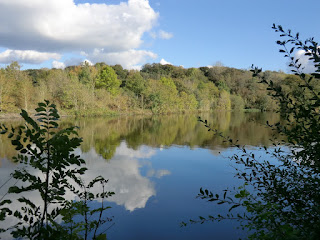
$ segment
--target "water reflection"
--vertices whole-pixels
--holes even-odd
[[[146,176],[142,176],[141,169],[143,166],[147,166],[150,172],[154,172],[156,176],[161,177],[168,174],[168,170],[157,170],[153,169],[150,162],[146,160],[153,156],[155,154],[155,150],[145,146],[143,146],[135,150],[129,148],[125,142],[121,142],[117,148],[113,157],[107,164],[105,159],[100,155],[93,148],[86,153],[80,153],[81,157],[86,160],[88,169],[89,169],[84,179],[91,179],[97,175],[101,175],[107,179],[109,179],[108,190],[116,193],[109,201],[124,206],[126,210],[133,211],[138,208],[144,208],[149,198],[156,195],[156,192],[153,184],[150,179],[150,175]]]
[[[206,148],[214,150],[228,147],[228,143],[222,142],[224,140],[208,131],[197,120],[197,115],[187,115],[151,116],[147,117],[139,116],[134,117],[100,118],[77,119],[67,118],[62,120],[61,127],[76,125],[80,127],[79,133],[83,140],[81,147],[82,152],[89,152],[92,148],[105,159],[109,160],[113,158],[122,141],[126,141],[128,147],[132,149],[137,149],[142,145],[160,148],[175,145]],[[279,120],[279,115],[272,113],[249,113],[217,112],[216,113],[200,114],[203,119],[207,119],[212,127],[222,131],[224,135],[239,140],[239,144],[252,145],[269,145],[272,134],[271,130],[265,124],[267,120],[271,123]],[[15,155],[15,151],[6,137],[1,135],[0,138],[0,158],[11,158]],[[19,125],[18,121],[6,124]]]
[[[117,194],[110,200],[119,205],[123,205],[127,210],[132,211],[138,208],[144,208],[149,198],[156,195],[154,185],[150,179],[170,175],[170,171],[166,169],[153,169],[149,161],[144,161],[155,155],[156,149],[163,150],[173,145],[186,146],[192,148],[209,148],[212,154],[217,156],[219,152],[228,147],[228,143],[224,142],[222,138],[213,134],[197,121],[197,115],[171,115],[167,116],[153,116],[145,117],[141,116],[131,117],[75,119],[67,118],[62,120],[61,127],[76,125],[80,127],[79,134],[83,138],[83,142],[78,152],[87,162],[89,168],[88,181],[99,174],[110,180],[109,184],[110,190]],[[264,125],[268,118],[269,123],[279,121],[279,115],[267,113],[245,113],[217,112],[208,114],[201,114],[202,118],[208,120],[212,127],[217,129],[227,136],[239,140],[239,144],[252,145],[269,145],[273,132]],[[0,134],[0,167],[4,168],[2,159],[11,159],[16,153],[7,137]],[[5,124],[16,126],[23,123],[16,120]],[[143,166],[148,168],[144,176],[140,173]]]
[[[161,239],[173,238],[178,239],[198,239],[200,231],[205,236],[210,236],[213,231],[217,234],[223,236],[230,234],[225,239],[237,239],[237,233],[231,231],[228,224],[224,228],[208,226],[201,226],[183,231],[179,230],[178,223],[187,218],[186,214],[191,213],[190,218],[197,214],[205,215],[209,210],[206,206],[199,204],[195,198],[200,186],[217,189],[224,188],[235,183],[230,165],[218,152],[226,150],[226,154],[230,154],[227,144],[219,137],[212,134],[197,121],[197,115],[171,115],[167,116],[132,117],[77,119],[66,118],[62,120],[61,127],[76,125],[80,127],[79,134],[83,138],[83,142],[77,153],[85,159],[89,169],[85,177],[86,183],[99,174],[109,180],[108,190],[117,193],[109,200],[117,222],[121,222],[111,231],[112,239],[130,239],[133,235],[143,239],[150,239],[148,229],[156,236]],[[208,120],[212,127],[222,131],[224,135],[239,140],[239,144],[252,145],[263,145],[268,146],[273,133],[264,125],[267,120],[271,123],[279,120],[279,116],[275,114],[218,112],[211,114],[202,114],[201,117]],[[0,184],[4,183],[9,177],[10,172],[18,166],[5,159],[11,159],[16,153],[10,142],[5,136],[0,135]],[[0,198],[7,192],[3,187],[0,191]],[[23,123],[18,121],[6,123],[16,125]],[[6,186],[13,185],[10,181]],[[32,201],[38,203],[37,198]]]
[[[83,119],[68,123],[80,126],[80,135],[85,139],[81,147],[84,152],[93,147],[102,156],[106,159],[111,159],[115,152],[121,141],[125,140],[128,146],[133,149],[136,149],[143,145],[160,148],[174,145],[187,146],[194,148],[196,147],[209,148],[213,150],[228,147],[228,143],[223,142],[223,139],[207,131],[197,120],[197,115],[171,115],[169,116],[137,117],[123,117],[111,119]],[[271,130],[265,124],[267,120],[272,123],[278,121],[280,117],[276,114],[266,113],[242,113],[218,112],[211,114],[202,114],[201,117],[208,120],[211,126],[223,132],[224,135],[239,140],[239,144],[254,145],[269,145],[272,134]]]
[[[140,161],[149,158],[155,154],[153,147],[161,150],[173,145],[206,148],[210,148],[215,155],[224,148],[228,146],[221,138],[207,131],[197,120],[197,115],[172,115],[168,116],[130,117],[107,118],[75,119],[67,118],[62,120],[61,126],[66,127],[72,125],[80,126],[79,135],[84,138],[79,152],[87,162],[90,169],[89,179],[100,174],[110,180],[110,190],[117,193],[111,200],[131,211],[135,209],[145,207],[147,200],[156,194],[154,187],[150,179],[153,177],[158,178],[171,174],[167,169],[152,169],[150,165],[145,177],[141,175],[140,170],[143,166],[151,163]],[[263,125],[267,119],[271,122],[279,121],[279,117],[275,114],[264,114],[258,113],[252,114],[224,112],[216,112],[218,113],[202,114],[201,117],[208,120],[211,126],[221,131],[226,135],[239,140],[240,144],[255,145],[268,145],[272,132]],[[0,135],[0,159],[6,158],[11,159],[16,153],[6,136]],[[6,122],[7,125],[18,125],[23,123],[16,120],[11,122]],[[3,163],[0,161],[1,168]]]
[[[121,142],[117,148],[113,157],[110,161],[106,162],[106,160],[92,148],[84,154],[81,149],[77,149],[76,153],[86,160],[88,169],[87,173],[83,176],[83,180],[87,183],[97,176],[100,175],[109,180],[108,185],[108,190],[117,193],[112,197],[107,200],[123,207],[127,210],[131,212],[139,208],[144,208],[149,198],[156,195],[154,184],[151,180],[153,176],[160,178],[169,174],[168,170],[162,169],[158,170],[153,168],[149,159],[156,154],[156,150],[146,146],[141,146],[138,150],[130,149],[125,142]],[[10,175],[17,166],[6,159],[2,159],[3,166],[0,170],[0,198],[4,197],[15,202],[10,210],[17,210],[21,206],[14,201],[18,195],[6,195],[9,187],[13,185],[22,186],[23,183],[10,178]],[[43,204],[38,194],[31,193],[24,193],[24,197],[28,198],[34,203],[39,206]],[[12,217],[8,217],[5,222],[0,222],[0,227],[16,225],[16,219]],[[144,165],[148,168],[148,173],[146,177],[141,174],[141,169]],[[97,184],[91,191],[96,194],[101,190]],[[73,200],[73,195],[69,191],[65,197],[69,200]],[[1,235],[7,239],[11,239],[10,234],[6,233]],[[42,174],[38,171],[32,173],[41,178]],[[25,167],[20,164],[19,167]]]

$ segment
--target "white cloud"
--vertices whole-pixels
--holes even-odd
[[[128,0],[117,5],[97,4],[75,4],[74,0],[6,0],[0,0],[0,21],[5,23],[0,26],[0,46],[5,48],[17,50],[32,50],[43,53],[52,52],[64,53],[69,51],[78,52],[92,52],[95,48],[99,49],[103,48],[107,58],[102,60],[110,64],[110,59],[107,54],[116,55],[126,53],[138,49],[143,43],[142,38],[143,34],[151,30],[159,15],[150,6],[148,0]],[[129,66],[132,59],[128,62],[123,59],[125,65]],[[88,58],[91,62],[96,62],[92,59]],[[145,57],[139,60],[145,60]]]
[[[152,38],[154,39],[158,38],[167,40],[172,38],[173,36],[173,34],[165,31],[164,30],[160,30],[157,32],[151,32],[149,33]]]
[[[162,58],[160,61],[160,64],[163,65],[168,65],[166,64],[173,65],[169,62],[168,62]]]
[[[159,33],[159,37],[162,39],[171,39],[173,36],[173,34],[162,30],[160,30]]]
[[[132,69],[137,68],[137,65],[142,62],[146,62],[149,58],[153,59],[158,58],[156,54],[150,51],[142,50],[137,50],[131,49],[126,51],[112,52],[107,52],[103,49],[96,49],[91,53],[87,53],[87,57],[94,63],[106,61],[109,65],[121,64],[124,68],[128,69]]]
[[[303,70],[301,69],[304,73],[314,73],[316,69],[312,60],[309,60],[310,56],[306,56],[305,53],[307,53],[303,50],[300,50],[295,53],[295,59],[299,59],[299,63],[301,64],[301,68],[303,68]]]
[[[157,38],[157,33],[155,32],[151,32],[149,33],[152,38],[155,39]]]
[[[93,64],[90,60],[86,59],[80,64],[84,66],[86,65],[84,64],[88,64],[89,66],[93,66]]]
[[[60,59],[61,55],[56,53],[44,52],[40,52],[32,50],[23,50],[25,51],[19,50],[12,50],[8,49],[3,52],[0,53],[0,63],[9,63],[13,61],[17,61],[26,63],[35,64],[41,63],[50,59]]]
[[[55,61],[53,61],[52,64],[52,68],[60,69],[64,69],[66,66],[63,62]]]

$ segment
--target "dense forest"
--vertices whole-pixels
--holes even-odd
[[[48,99],[56,104],[62,113],[73,115],[100,115],[128,113],[156,113],[154,114],[194,111],[233,110],[254,109],[262,111],[275,111],[279,106],[268,94],[265,86],[259,84],[259,80],[253,77],[249,70],[242,70],[218,65],[210,67],[186,68],[170,65],[163,65],[155,63],[144,65],[140,71],[123,69],[121,65],[110,66],[103,63],[98,63],[92,66],[87,63],[77,66],[71,66],[64,69],[34,69],[22,70],[18,62],[13,62],[7,67],[0,69],[0,104],[1,114],[6,113],[18,112],[21,108],[28,110],[33,109],[38,102]],[[300,81],[297,76],[278,72],[264,71],[265,80],[271,81],[283,89],[293,93],[298,89],[291,85]]]

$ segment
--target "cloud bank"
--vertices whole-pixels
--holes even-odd
[[[39,52],[31,50],[27,50],[23,51],[19,50],[9,50],[9,49],[2,52],[0,54],[0,63],[6,63],[14,61],[21,61],[25,63],[36,64],[37,64],[41,63],[50,59],[60,59],[61,55],[56,53],[43,52]]]
[[[115,64],[119,63],[128,68],[144,63],[149,58],[155,58],[156,54],[152,52],[138,49],[143,45],[142,38],[144,34],[152,29],[157,21],[158,15],[150,6],[148,0],[128,0],[117,5],[97,4],[92,3],[77,4],[72,0],[0,0],[0,21],[7,23],[0,26],[0,46],[8,50],[4,52],[0,53],[0,63],[9,63],[12,61],[20,61],[26,63],[39,63],[51,59],[59,60],[62,53],[71,52],[77,54],[86,54],[88,60],[94,63],[100,61],[104,61],[110,64]],[[167,38],[171,35],[163,31],[162,38]]]

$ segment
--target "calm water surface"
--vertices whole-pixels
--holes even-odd
[[[233,165],[227,157],[233,154],[235,150],[231,148],[220,137],[215,136],[196,120],[198,115],[171,115],[169,116],[105,118],[83,119],[63,119],[60,126],[76,125],[80,127],[79,132],[84,141],[77,151],[87,162],[89,170],[85,177],[88,181],[98,175],[102,175],[109,180],[108,189],[115,192],[115,196],[109,199],[109,203],[112,209],[108,211],[107,216],[114,216],[113,222],[107,226],[107,235],[109,240],[133,239],[236,239],[246,234],[237,228],[237,223],[229,221],[218,223],[211,223],[191,225],[181,229],[178,223],[201,216],[213,215],[228,210],[223,206],[217,206],[195,198],[201,187],[208,188],[218,192],[228,187],[237,186],[241,184],[234,176]],[[251,146],[269,146],[272,133],[265,125],[266,121],[274,122],[280,119],[277,114],[219,112],[201,115],[204,119],[208,119],[212,126],[234,139],[238,139],[240,144]],[[10,174],[17,166],[9,161],[16,153],[6,138],[0,137],[0,186],[8,179]],[[5,192],[4,187],[0,192],[0,198]],[[20,123],[13,120],[12,125]],[[14,183],[10,181],[7,186]]]

